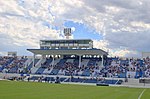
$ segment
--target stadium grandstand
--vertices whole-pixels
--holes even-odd
[[[69,39],[71,32],[70,28],[66,28],[64,32],[65,33],[66,39],[56,40],[40,40],[40,48],[38,49],[26,49],[32,53],[33,53],[33,57],[24,56],[20,57],[17,56],[17,52],[8,52],[8,56],[1,56],[0,59],[0,67],[1,77],[6,78],[13,79],[9,77],[14,74],[24,79],[25,80],[43,82],[41,81],[49,82],[53,82],[66,83],[64,82],[80,83],[109,85],[110,84],[119,85],[123,83],[128,81],[130,78],[135,78],[136,82],[139,83],[140,78],[149,78],[150,76],[150,58],[146,57],[141,59],[127,58],[111,57],[107,57],[108,53],[105,50],[93,48],[93,41],[90,39]],[[149,80],[147,80],[147,83],[149,83]],[[131,82],[135,83],[134,81]]]
[[[8,56],[0,56],[0,83],[1,93],[7,93],[7,95],[3,94],[0,95],[3,99],[10,99],[8,98],[17,99],[14,97],[19,97],[22,99],[43,99],[46,95],[48,98],[59,99],[69,99],[75,95],[81,99],[96,99],[103,98],[109,99],[114,96],[119,98],[117,99],[126,99],[125,94],[132,99],[136,98],[141,99],[141,95],[145,99],[149,99],[149,94],[145,94],[149,90],[145,88],[150,88],[150,57],[144,57],[150,54],[143,53],[143,58],[139,59],[135,58],[129,58],[109,57],[107,52],[101,49],[97,49],[93,47],[93,41],[90,39],[69,39],[71,32],[70,28],[67,28],[64,33],[65,33],[66,39],[54,40],[40,40],[40,48],[36,49],[26,49],[34,55],[32,56],[17,56],[17,52],[8,52]],[[93,87],[95,86],[104,86],[102,87]],[[48,84],[50,83],[58,83],[56,84]],[[137,87],[135,88],[128,88],[130,87]],[[45,84],[41,84],[42,81]],[[112,87],[106,87],[110,85]],[[77,99],[75,97],[71,99]],[[61,87],[59,86],[61,83]]]
[[[150,99],[150,20],[150,0],[0,0],[0,99]]]

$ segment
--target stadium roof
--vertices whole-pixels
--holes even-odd
[[[51,39],[49,40],[39,40],[42,41],[52,41],[65,40],[92,40],[90,39]]]
[[[29,51],[35,54],[48,55],[55,55],[53,54],[58,55],[66,55],[68,54],[71,55],[69,54],[74,55],[72,54],[79,55],[87,55],[85,54],[92,55],[108,55],[108,53],[100,49],[26,49]]]
[[[83,41],[84,40],[89,41],[93,41],[90,39],[53,39],[49,40],[39,40],[42,41]]]

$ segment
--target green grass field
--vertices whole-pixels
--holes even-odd
[[[97,86],[80,85],[64,84],[54,84],[44,83],[30,82],[26,82],[8,81],[0,81],[0,99],[138,99],[139,96],[144,89],[140,88],[134,88],[116,87]],[[150,89],[146,89],[141,98],[142,99],[150,99]]]

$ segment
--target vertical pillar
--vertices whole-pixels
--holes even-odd
[[[35,54],[33,54],[33,63],[32,67],[36,66],[35,65]]]
[[[52,66],[54,67],[55,55],[53,55]]]
[[[42,55],[42,59],[45,59],[46,57],[46,55]]]
[[[81,67],[81,56],[83,55],[79,55],[79,67]]]
[[[101,66],[103,67],[104,59],[103,60],[103,55],[101,56],[102,60]]]

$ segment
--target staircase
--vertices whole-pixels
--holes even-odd
[[[87,66],[87,65],[89,61],[89,59],[83,59],[81,63],[81,67],[82,66],[84,65],[85,66]]]

